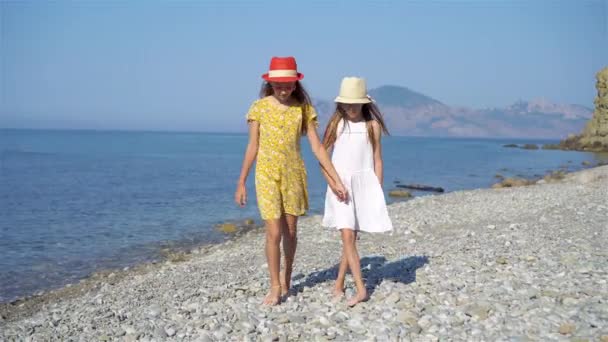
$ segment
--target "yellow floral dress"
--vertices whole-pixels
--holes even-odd
[[[283,213],[299,216],[304,215],[308,207],[308,198],[305,166],[301,156],[300,140],[303,117],[302,108],[298,106],[291,106],[284,109],[278,107],[267,98],[262,98],[253,103],[247,115],[247,121],[259,121],[259,146],[257,155],[255,181],[258,206],[263,220],[279,219]],[[309,106],[307,110],[306,125],[312,122],[316,123],[317,115],[313,107]]]

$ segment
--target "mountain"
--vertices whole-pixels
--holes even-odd
[[[388,85],[369,90],[369,95],[376,101],[386,106],[395,106],[407,108],[415,108],[420,106],[433,105],[442,105],[442,103],[425,95],[416,92],[404,87]]]
[[[591,116],[593,110],[584,106],[572,104],[556,104],[551,102],[544,98],[538,98],[527,102],[523,101],[519,101],[504,109],[514,114],[544,113],[550,115],[555,115],[560,116],[564,119],[568,120],[587,119]]]
[[[405,87],[393,86],[382,86],[368,91],[383,113],[390,132],[394,135],[421,136],[480,137],[558,138],[581,130],[592,114],[592,110],[581,105],[556,104],[542,98],[525,101],[518,101],[511,105],[503,108],[485,108],[479,109],[450,106],[428,96],[414,91]],[[315,105],[319,113],[321,128],[324,129],[327,121],[333,112],[336,105],[328,101],[316,100]]]

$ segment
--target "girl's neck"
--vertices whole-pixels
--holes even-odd
[[[290,97],[284,101],[282,101],[277,97],[273,95],[271,95],[272,98],[275,103],[279,105],[286,106],[291,106],[293,103],[293,99],[290,95]]]
[[[350,122],[356,123],[360,122],[365,121],[364,117],[363,117],[362,113],[355,117],[351,117],[347,116],[344,118]]]

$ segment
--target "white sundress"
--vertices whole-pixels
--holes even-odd
[[[341,120],[337,128],[337,138],[334,144],[332,158],[333,164],[349,194],[348,202],[340,202],[328,185],[326,195],[324,216],[322,222],[322,226],[340,229],[345,228],[358,231],[373,232],[384,232],[393,230],[392,222],[389,217],[382,188],[374,171],[373,148],[368,136],[366,121],[356,122],[347,122],[345,128],[345,120]]]

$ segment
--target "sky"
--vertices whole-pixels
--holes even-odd
[[[146,1],[142,0],[20,1],[0,0],[0,128],[62,128],[191,131],[245,131],[244,116],[250,104],[256,98],[271,56],[295,56],[306,88],[313,98],[332,100],[336,96],[342,76],[358,76],[366,78],[370,88],[386,85],[404,86],[450,105],[476,108],[505,106],[517,101],[543,97],[558,103],[579,104],[592,108],[595,95],[595,73],[608,65],[608,0],[512,0],[340,1],[302,0]]]

